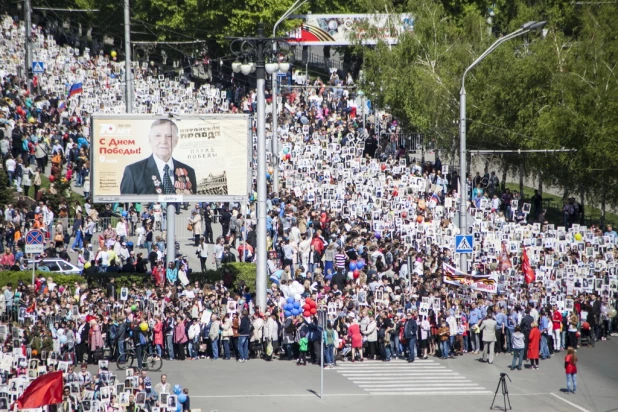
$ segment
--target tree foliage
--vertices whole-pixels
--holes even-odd
[[[414,34],[403,36],[397,46],[380,45],[364,53],[365,82],[363,86],[379,107],[388,108],[410,129],[433,137],[440,147],[453,154],[459,146],[457,135],[461,78],[465,69],[500,35],[512,32],[529,20],[547,20],[548,24],[542,34],[527,34],[503,44],[469,72],[466,81],[469,149],[577,149],[573,153],[531,155],[525,165],[529,172],[542,175],[545,182],[564,188],[565,193],[584,194],[595,201],[603,198],[616,205],[618,196],[610,189],[616,179],[614,171],[618,165],[617,111],[618,99],[618,18],[616,5],[579,5],[557,0],[500,0],[489,2],[478,0],[412,0],[397,6],[411,11],[416,18]],[[520,156],[505,157],[501,160],[506,167],[520,167],[522,160]],[[489,6],[494,13],[489,21]]]

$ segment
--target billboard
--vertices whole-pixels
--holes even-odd
[[[91,189],[93,202],[176,202],[209,201],[242,201],[247,199],[251,184],[250,151],[250,119],[248,115],[214,115],[171,117],[158,117],[150,115],[96,115],[92,116],[91,135],[92,150],[91,169]]]
[[[301,27],[290,33],[290,43],[308,46],[341,46],[353,44],[357,42],[372,45],[382,41],[391,44],[396,44],[400,35],[406,32],[412,32],[414,27],[414,18],[409,14],[312,14],[291,16],[291,18],[303,20]]]

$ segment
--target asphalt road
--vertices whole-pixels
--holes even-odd
[[[410,364],[399,360],[386,363],[378,361],[366,361],[362,363],[340,363],[337,368],[324,370],[324,398],[320,400],[320,368],[316,366],[296,366],[295,362],[253,360],[243,363],[222,360],[212,361],[206,360],[165,362],[162,370],[168,377],[168,381],[189,389],[192,409],[207,411],[246,411],[249,404],[252,411],[315,411],[320,408],[335,410],[373,411],[383,409],[387,400],[389,410],[416,408],[424,410],[469,412],[490,409],[501,371],[508,373],[512,381],[507,383],[513,411],[554,411],[609,412],[618,410],[618,357],[614,356],[618,348],[618,338],[599,343],[595,349],[583,348],[578,351],[578,389],[575,395],[564,394],[565,382],[563,352],[541,362],[539,370],[509,371],[512,356],[497,356],[493,365],[479,363],[480,356],[470,354],[450,360],[431,359]],[[496,410],[504,406],[501,391],[496,399]],[[153,382],[159,382],[159,373],[152,373]]]

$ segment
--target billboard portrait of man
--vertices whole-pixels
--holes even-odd
[[[157,119],[152,124],[149,132],[148,139],[153,154],[149,157],[125,167],[119,191],[122,195],[145,194],[195,194],[197,186],[195,170],[189,166],[176,160],[171,156],[179,140],[178,126],[170,119]]]

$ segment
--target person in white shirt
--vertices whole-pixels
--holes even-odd
[[[11,155],[9,155],[5,163],[6,172],[7,172],[9,180],[9,185],[12,186],[15,178],[15,172],[17,164],[16,162]]]
[[[127,225],[124,218],[122,216],[116,226],[116,232],[117,236],[119,236],[122,242],[124,242],[127,235]]]

